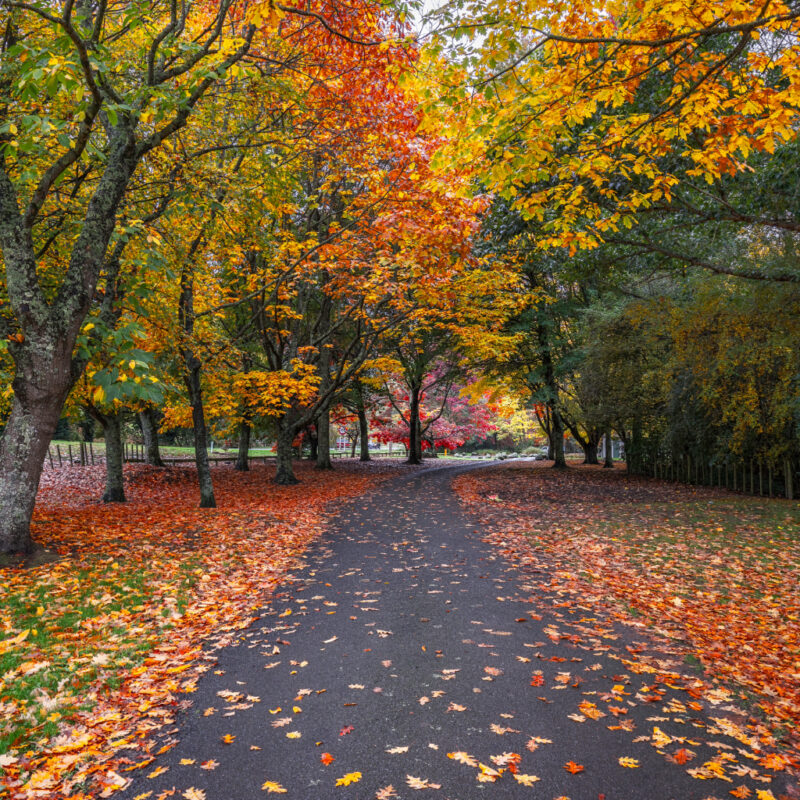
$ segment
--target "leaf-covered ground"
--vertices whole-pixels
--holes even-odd
[[[225,644],[252,620],[253,611],[297,561],[297,557],[321,531],[337,500],[354,496],[404,468],[397,463],[371,464],[366,468],[352,462],[337,464],[336,471],[319,473],[307,465],[299,466],[300,486],[279,487],[269,483],[274,467],[256,466],[247,474],[227,468],[214,469],[218,510],[198,510],[194,470],[187,468],[156,469],[136,464],[127,470],[128,504],[107,506],[97,500],[102,492],[103,467],[58,469],[45,472],[35,514],[34,538],[63,556],[58,562],[27,570],[0,569],[0,787],[32,796],[82,796],[76,788],[89,781],[101,790],[105,781],[111,787],[130,764],[120,763],[116,754],[136,743],[147,752],[153,731],[163,731],[205,668],[201,651]]]
[[[523,462],[461,476],[455,483],[464,503],[493,528],[492,540],[509,556],[529,567],[547,569],[546,585],[560,595],[601,603],[623,618],[632,616],[685,643],[685,661],[703,664],[708,679],[734,689],[740,703],[766,721],[765,740],[770,734],[796,752],[800,746],[800,510],[797,503],[749,497],[626,476],[623,470],[580,467],[558,472],[539,463]]]
[[[255,623],[237,635],[233,645],[208,655],[209,669],[164,735],[178,737],[178,744],[142,767],[123,774],[131,783],[116,796],[121,800],[257,800],[278,793],[288,800],[415,800],[481,800],[490,796],[510,800],[722,800],[728,796],[757,800],[797,800],[791,760],[766,745],[733,704],[731,693],[709,685],[683,663],[683,648],[648,633],[640,620],[610,620],[596,604],[549,585],[549,574],[513,560],[485,541],[486,527],[462,508],[450,485],[452,477],[475,467],[453,465],[389,483],[348,504],[304,556],[304,563],[268,598]]]

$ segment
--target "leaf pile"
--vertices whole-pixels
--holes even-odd
[[[558,471],[531,464],[517,464],[458,477],[454,484],[464,502],[496,530],[491,539],[512,559],[530,568],[543,567],[552,578],[546,588],[609,604],[618,616],[640,618],[660,631],[688,643],[687,660],[700,659],[709,678],[735,688],[740,701],[759,706],[773,735],[798,749],[800,742],[800,597],[796,591],[800,577],[800,510],[795,503],[744,497],[736,494],[628,477],[623,471],[584,467]]]
[[[335,472],[320,473],[303,464],[300,487],[280,487],[270,483],[272,467],[257,466],[246,474],[223,468],[214,472],[219,509],[198,509],[194,469],[130,466],[127,491],[130,503],[105,505],[97,501],[103,481],[102,468],[68,468],[45,473],[35,515],[34,538],[63,556],[59,562],[29,570],[0,569],[0,724],[0,784],[14,797],[87,797],[78,788],[88,781],[102,794],[125,783],[124,772],[137,764],[130,752],[140,752],[139,766],[175,742],[167,737],[156,746],[157,735],[171,723],[182,693],[191,693],[203,670],[203,650],[224,645],[252,620],[255,609],[288,571],[298,568],[303,550],[321,532],[333,501],[353,497],[397,471],[398,465],[370,465],[369,472],[356,464],[341,465]]]

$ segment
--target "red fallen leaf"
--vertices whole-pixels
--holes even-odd
[[[695,754],[691,751],[684,748],[680,748],[672,757],[672,760],[676,763],[682,765],[693,759]]]
[[[320,761],[325,765],[329,765],[335,761],[335,757],[334,757],[329,753],[326,752],[321,755]]]
[[[341,730],[340,731],[339,736],[344,736],[350,733],[354,730],[354,726],[350,725],[346,725],[348,726],[343,726]]]
[[[572,761],[568,761],[563,768],[572,774],[577,774],[585,770],[584,765],[580,765]]]
[[[543,676],[539,675],[535,675],[531,677],[530,686],[540,686],[544,685],[545,681]]]

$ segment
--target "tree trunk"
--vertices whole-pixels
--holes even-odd
[[[356,449],[358,445],[359,435],[357,432],[351,442],[351,458],[355,458]]]
[[[547,404],[550,414],[552,434],[550,439],[553,450],[554,468],[566,468],[564,448],[564,421],[561,415],[560,406],[559,389],[556,377],[555,369],[549,344],[549,338],[547,329],[544,323],[540,321],[537,326],[537,332],[540,354],[544,371],[544,381],[548,391]]]
[[[369,451],[369,426],[366,412],[363,401],[359,392],[358,398],[359,398],[357,410],[358,412],[359,432],[360,452],[360,461],[370,461],[371,457]]]
[[[123,465],[123,447],[121,433],[122,426],[120,416],[117,412],[107,414],[99,414],[98,418],[103,428],[104,433],[106,456],[106,479],[105,492],[102,497],[103,503],[118,502],[126,502],[124,490]]]
[[[318,444],[318,448],[316,462],[316,469],[323,470],[329,470],[333,469],[330,453],[330,407],[326,405],[321,409],[316,421]]]
[[[138,416],[143,436],[146,463],[150,465],[160,467],[165,466],[160,455],[158,432],[155,416],[155,410],[149,407],[140,412]]]
[[[605,432],[605,453],[604,468],[614,468],[613,452],[612,447],[612,435],[610,426],[607,426]]]
[[[90,307],[110,239],[116,223],[117,210],[137,163],[133,126],[121,120],[110,133],[105,164],[88,205],[77,237],[71,246],[67,271],[52,302],[48,300],[41,285],[30,225],[22,216],[16,189],[7,173],[4,153],[0,153],[0,238],[7,299],[4,304],[19,325],[23,340],[7,347],[15,366],[12,409],[0,442],[0,554],[31,553],[34,548],[30,535],[30,523],[45,457],[68,393],[83,367],[72,355],[77,335]]]
[[[237,457],[234,468],[238,471],[249,471],[249,461],[248,456],[250,447],[251,427],[247,421],[241,421],[239,425],[239,432]]]
[[[216,504],[208,454],[208,436],[204,413],[204,409],[200,379],[200,363],[192,354],[186,379],[192,411],[195,457],[200,493],[200,508],[215,508]]]
[[[295,429],[287,414],[280,420],[277,438],[277,451],[275,483],[281,485],[293,485],[299,483],[293,471],[293,458],[294,452],[292,444],[295,434]]]
[[[421,451],[421,435],[419,415],[420,399],[420,386],[413,386],[410,391],[409,430],[408,464],[422,464]]]
[[[556,406],[551,408],[552,415],[553,439],[553,454],[554,468],[566,468],[564,444],[564,429],[563,420]]]
[[[598,443],[595,441],[590,439],[581,447],[584,451],[584,464],[591,465],[599,465],[598,454]]]
[[[68,388],[57,393],[44,395],[32,402],[22,402],[20,398],[26,398],[26,392],[15,393],[11,412],[0,440],[0,554],[30,554],[35,548],[30,536],[30,522],[46,453],[59,419]],[[25,390],[30,391],[30,381]]]
[[[310,454],[309,455],[308,460],[316,462],[318,453],[318,439],[316,429],[310,425],[305,428],[308,437]]]
[[[637,475],[642,473],[642,448],[643,450],[641,421],[638,417],[633,420],[629,447],[627,444],[625,450],[627,467],[630,472]]]

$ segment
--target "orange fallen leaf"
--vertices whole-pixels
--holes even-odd
[[[584,771],[584,766],[578,764],[573,761],[569,761],[564,765],[564,769],[573,774],[577,774]]]

